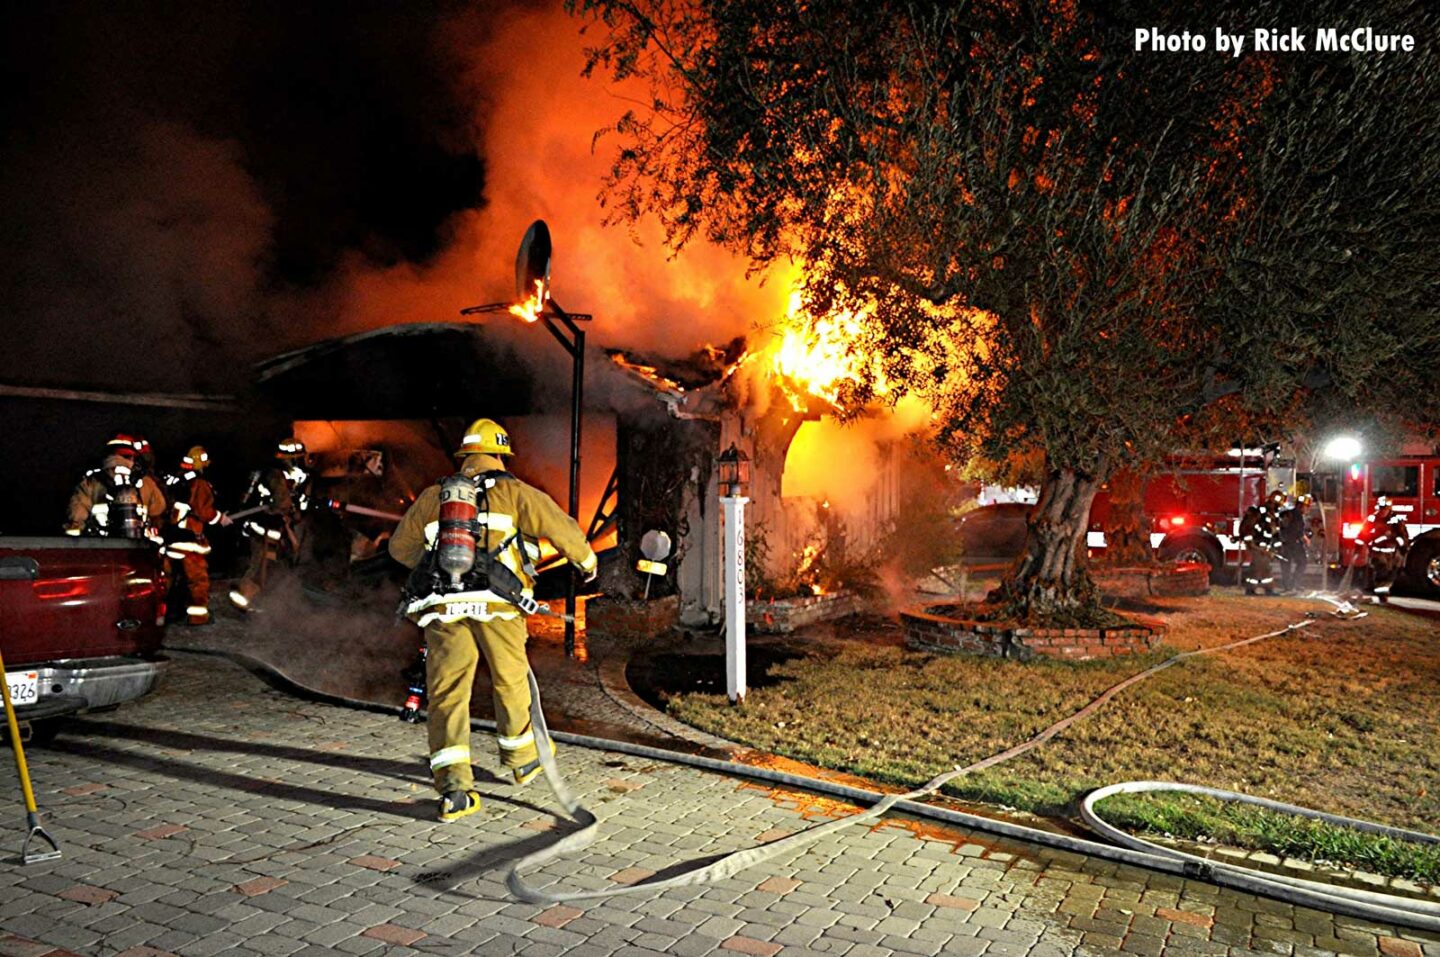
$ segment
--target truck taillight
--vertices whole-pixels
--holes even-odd
[[[1360,522],[1348,522],[1343,523],[1341,533],[1343,538],[1352,540],[1357,538],[1363,528],[1364,523]]]
[[[127,600],[135,600],[149,597],[156,589],[154,579],[146,577],[129,577],[124,580],[122,596]]]
[[[1159,524],[1162,529],[1166,529],[1183,528],[1187,523],[1188,519],[1186,515],[1165,516],[1159,519]]]

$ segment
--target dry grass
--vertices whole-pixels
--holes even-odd
[[[1429,832],[1440,826],[1440,635],[1433,621],[1382,608],[1356,623],[1323,618],[1301,632],[1218,655],[1185,661],[1124,692],[1098,714],[1040,748],[996,769],[955,782],[955,796],[1048,813],[1066,813],[1077,796],[1098,785],[1146,777],[1205,784]],[[1107,686],[1177,651],[1212,646],[1278,629],[1326,606],[1299,598],[1252,598],[1220,593],[1201,599],[1173,600],[1162,614],[1172,626],[1164,648],[1145,659],[1076,664],[929,656],[894,647],[844,642],[815,645],[810,656],[777,669],[788,681],[752,691],[741,709],[716,696],[680,695],[669,704],[676,717],[724,737],[813,763],[899,784],[917,784],[950,765],[968,764],[1021,741],[1081,707]]]

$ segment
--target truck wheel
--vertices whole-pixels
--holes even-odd
[[[1440,542],[1432,540],[1422,540],[1412,547],[1406,563],[1406,575],[1419,590],[1427,597],[1440,597]]]
[[[1224,567],[1223,557],[1219,548],[1215,543],[1202,538],[1187,538],[1172,542],[1167,542],[1161,550],[1161,558],[1168,561],[1202,563],[1210,565],[1210,581],[1214,584],[1221,583]]]

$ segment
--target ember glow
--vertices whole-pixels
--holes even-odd
[[[847,310],[811,321],[805,314],[800,292],[792,293],[782,333],[772,361],[772,369],[796,412],[810,411],[814,399],[820,399],[832,406],[841,406],[841,392],[846,383],[859,384],[870,380],[875,394],[885,395],[889,388],[878,356],[865,355],[858,344],[863,341],[864,317]]]
[[[535,290],[530,297],[518,304],[509,307],[509,312],[528,323],[532,323],[538,320],[549,297],[543,280],[534,280]]]

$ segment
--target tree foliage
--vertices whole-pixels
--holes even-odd
[[[1179,427],[1204,436],[1230,426],[1212,411],[1218,399],[1260,421],[1305,390],[1383,411],[1401,399],[1417,421],[1440,422],[1440,398],[1431,380],[1440,355],[1435,197],[1440,194],[1440,66],[1432,43],[1437,18],[1419,5],[1385,1],[1369,20],[1420,39],[1413,54],[1176,54],[1134,50],[1134,27],[1191,23],[1193,8],[1169,2],[931,2],[572,0],[605,27],[590,67],[648,83],[649,99],[615,123],[619,146],[605,195],[617,219],[656,216],[677,248],[699,235],[743,252],[759,267],[787,256],[806,264],[806,303],[814,316],[847,309],[866,317],[857,349],[879,355],[888,395],[918,391],[935,407],[941,437],[959,457],[1043,454],[1048,484],[1036,520],[1063,525],[1019,577],[1058,578],[1060,596],[1085,592],[1078,546],[1093,489],[1116,467],[1154,459],[1174,448]],[[1349,13],[1338,0],[1321,0],[1299,15],[1287,4],[1220,3],[1206,17],[1232,32],[1281,25],[1344,25]],[[853,404],[874,398],[877,382],[852,383]]]

